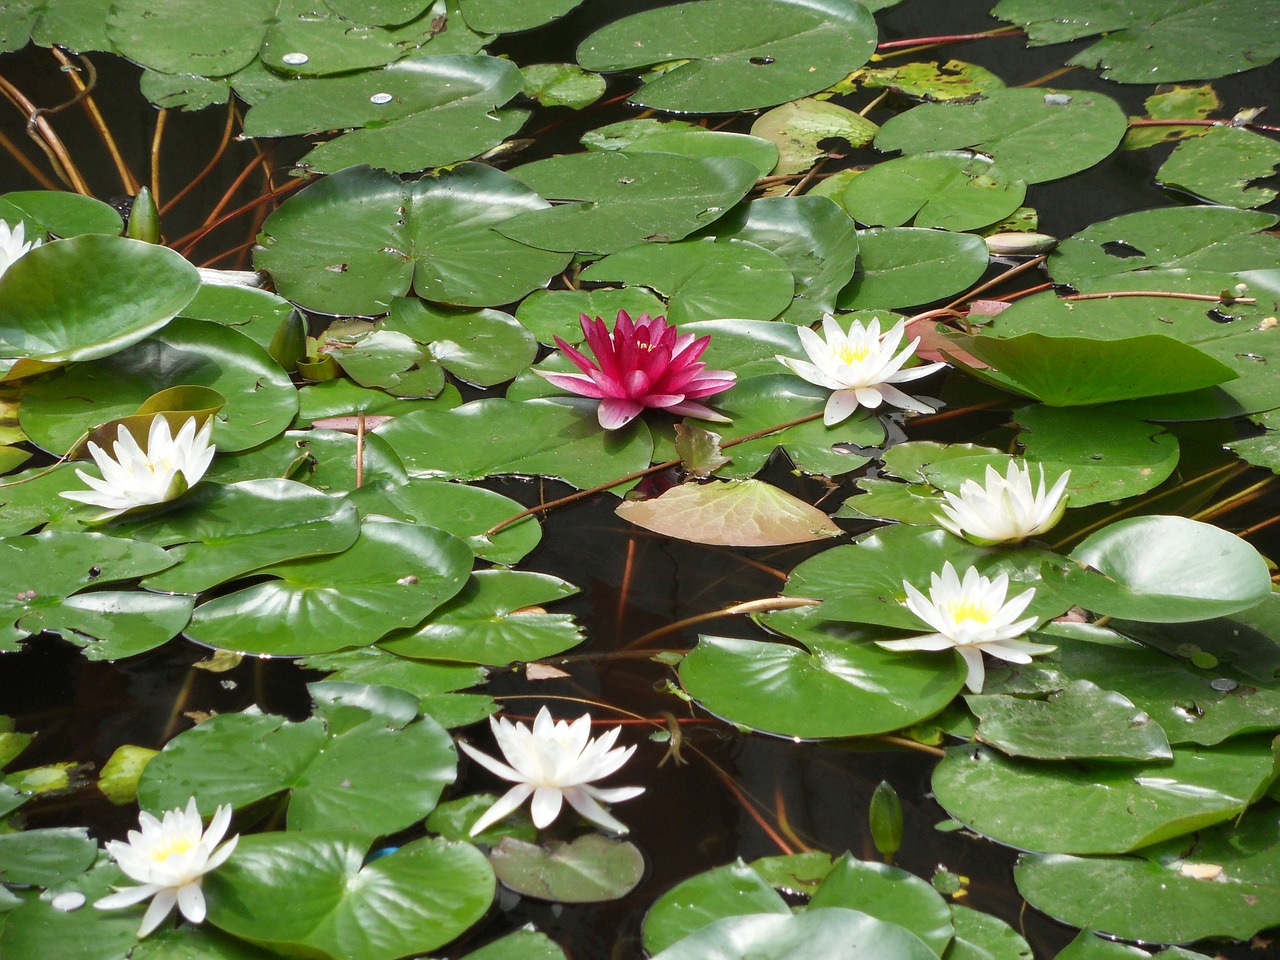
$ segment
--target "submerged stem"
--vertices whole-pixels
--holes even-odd
[[[818,605],[821,601],[817,599],[801,597],[768,597],[734,604],[718,610],[709,611],[673,622],[651,631],[627,644],[622,650],[629,650],[694,625],[723,617],[765,612],[770,612]]]
[[[97,74],[92,62],[82,55],[77,55],[89,76],[87,82],[80,77],[78,70],[61,48],[54,46],[50,51],[63,67],[78,91],[76,101],[82,104],[92,126],[107,150],[116,169],[124,190],[130,196],[136,196],[140,186],[124,159],[118,146],[91,93],[97,82]]]

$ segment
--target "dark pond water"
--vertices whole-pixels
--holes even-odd
[[[817,548],[742,551],[696,546],[646,534],[613,518],[611,498],[601,498],[548,517],[542,547],[520,566],[565,578],[583,591],[556,608],[577,615],[589,639],[561,664],[570,677],[531,684],[521,672],[496,673],[489,688],[514,716],[532,717],[544,697],[581,697],[660,719],[667,711],[695,721],[684,726],[683,766],[668,756],[667,745],[641,739],[645,728],[629,728],[628,737],[642,744],[620,782],[646,784],[648,793],[620,809],[649,865],[641,886],[624,901],[596,907],[567,907],[510,897],[452,953],[456,955],[530,920],[580,960],[640,957],[640,923],[647,908],[670,885],[717,864],[809,848],[874,858],[866,823],[867,801],[880,780],[888,780],[902,797],[907,829],[897,864],[927,879],[941,868],[968,878],[967,904],[1006,920],[1028,938],[1038,957],[1051,957],[1075,934],[1022,904],[1011,883],[1014,852],[978,838],[934,829],[947,816],[928,794],[933,758],[916,751],[816,744],[734,733],[665,692],[671,668],[624,653],[639,648],[688,649],[701,631],[730,636],[761,636],[745,619],[721,620],[646,640],[646,635],[685,617],[778,592],[785,573]],[[288,662],[251,661],[223,675],[191,668],[207,651],[180,643],[119,663],[92,663],[59,641],[42,639],[6,659],[0,675],[0,713],[15,715],[20,729],[40,732],[23,765],[71,760],[98,768],[122,742],[155,747],[192,723],[186,714],[238,710],[250,705],[302,718],[308,711],[304,673]],[[1119,152],[1086,174],[1032,187],[1026,203],[1039,209],[1043,231],[1063,237],[1097,220],[1170,202],[1152,178],[1166,151]],[[101,104],[134,169],[146,170],[153,119],[129,66],[98,58]],[[910,0],[878,17],[886,40],[990,29],[989,3],[966,0]],[[172,196],[204,164],[221,138],[225,114],[216,108],[197,115],[171,114],[162,159],[164,195]],[[1071,53],[1065,46],[1028,52],[1017,39],[971,42],[947,47],[938,55],[976,62],[998,72],[1011,85],[1033,81],[1055,70]],[[30,806],[31,826],[90,823],[101,837],[121,836],[135,822],[132,808],[114,809],[91,787]],[[556,27],[505,41],[526,51],[521,60],[569,60],[577,40],[617,10],[661,5],[653,2],[588,3]],[[219,168],[165,219],[170,236],[181,236],[200,223],[255,153],[251,144],[233,144]],[[522,159],[567,150],[584,130],[627,115],[617,106],[585,111],[564,122],[562,112],[535,116],[527,130],[543,129]],[[2,70],[40,103],[65,100],[66,84],[46,50],[6,59]],[[122,192],[103,151],[76,115],[58,123],[100,197]],[[1213,81],[1224,103],[1236,106],[1263,105],[1280,90],[1280,72],[1274,67]],[[1103,90],[1134,114],[1150,90],[1109,84],[1078,70],[1063,84]],[[248,239],[247,221],[212,235],[198,250],[197,262]],[[557,495],[558,487],[515,481],[494,487],[526,502]],[[780,463],[769,478],[817,500],[823,491],[816,483],[796,481]],[[464,762],[458,792],[496,788],[492,778]],[[1,183],[6,191],[39,185],[7,158]],[[967,439],[999,423],[995,417],[946,425]],[[0,118],[0,130],[14,142],[24,140],[22,124],[11,111]],[[265,181],[254,175],[235,196],[232,207],[260,195]],[[282,184],[293,147],[277,146],[275,184]],[[1263,956],[1242,945],[1223,954],[1235,958]],[[612,94],[626,93],[625,81],[614,81]],[[734,121],[729,129],[747,129],[747,118]]]

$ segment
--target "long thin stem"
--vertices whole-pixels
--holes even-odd
[[[57,183],[41,170],[36,165],[25,153],[18,149],[16,144],[0,130],[0,147],[21,165],[27,173],[31,176],[44,188],[48,190],[56,190],[60,189]]]
[[[999,276],[984,282],[968,291],[946,305],[943,309],[953,309],[977,297],[981,294],[995,287],[1020,274],[1035,268],[1048,259],[1046,255],[1041,255],[1017,265],[1006,271]]]
[[[174,242],[174,246],[186,246],[181,252],[187,254],[192,246],[214,229],[242,211],[238,210],[225,217],[220,217],[237,192],[264,160],[264,154],[258,154],[242,170],[224,193],[222,197],[210,212],[201,227]],[[258,198],[264,202],[270,196]]]
[[[91,196],[91,191],[63,143],[44,116],[48,111],[37,107],[15,86],[4,77],[0,77],[0,92],[27,117],[27,133],[45,154],[54,170],[56,176],[74,191],[86,196]]]
[[[1280,133],[1280,126],[1252,123],[1239,124],[1226,120],[1192,119],[1149,119],[1140,118],[1128,120],[1128,127],[1141,127],[1175,126],[1184,127],[1198,126],[1215,127],[1241,127],[1249,129],[1276,133]]]
[[[1255,500],[1257,496],[1274,486],[1279,478],[1273,474],[1242,490],[1211,505],[1192,515],[1191,519],[1203,521],[1224,513],[1235,507]]]
[[[213,155],[204,168],[173,197],[158,208],[161,214],[165,213],[180,201],[212,172],[221,160],[230,142],[236,116],[233,102],[229,107],[221,140]]]
[[[918,47],[957,43],[973,40],[1019,36],[1024,35],[1024,30],[1016,27],[1001,27],[986,31],[966,34],[944,35],[905,39],[882,43],[877,46],[877,52],[894,50],[903,51],[913,50]]]
[[[1256,304],[1256,298],[1224,296],[1220,294],[1197,294],[1171,291],[1141,290],[1120,291],[1093,293],[1080,293],[1068,295],[1062,298],[1071,301],[1133,297],[1174,299],[1233,304]]]
[[[96,70],[91,62],[84,56],[78,56],[89,78],[87,82],[80,76],[79,68],[73,65],[70,58],[57,46],[51,48],[51,52],[63,67],[79,94],[78,98],[86,113],[91,124],[106,148],[116,169],[124,190],[130,196],[136,196],[140,185],[126,163],[120,150],[94,99],[92,92],[97,80]]]
[[[770,612],[818,605],[821,601],[816,599],[801,597],[768,597],[734,604],[724,608],[695,615],[657,628],[630,642],[622,649],[627,650],[643,646],[670,634],[701,623],[726,617],[755,613]]]
[[[164,133],[167,126],[169,112],[167,108],[161,108],[158,113],[150,150],[150,183],[152,198],[159,212],[167,208],[161,205],[160,187],[161,181],[161,151]]]
[[[185,241],[187,245],[179,251],[185,256],[189,254],[193,247],[209,233],[226,223],[234,220],[245,213],[264,204],[272,202],[282,195],[293,191],[305,185],[306,181],[300,180],[294,180],[277,188],[274,192],[262,195],[226,214],[216,221],[189,234],[181,240],[174,242],[173,247]]]
[[[491,537],[513,523],[604,492],[616,486],[679,466],[683,461],[677,458],[653,465],[590,488],[551,501],[536,505],[511,516],[485,531],[484,537]],[[820,418],[824,414],[820,411],[809,415],[766,428],[721,444],[721,450]]]

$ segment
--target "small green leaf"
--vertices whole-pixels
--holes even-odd
[[[540,846],[512,838],[504,838],[490,851],[489,859],[499,880],[506,886],[526,896],[562,903],[593,903],[619,899],[636,887],[644,873],[644,860],[639,850],[631,843],[590,833],[569,842],[549,841]]]

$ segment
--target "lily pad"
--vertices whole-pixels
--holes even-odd
[[[441,530],[387,520],[365,522],[354,546],[337,555],[284,562],[257,572],[271,579],[207,601],[196,608],[187,634],[198,642],[237,652],[296,656],[373,643],[394,629],[415,625],[462,588],[472,563],[471,551],[460,541]]]
[[[651,79],[630,99],[649,108],[679,112],[715,113],[747,110],[781,103],[821,91],[868,61],[875,48],[876,28],[870,12],[860,4],[845,4],[830,0],[705,0],[636,13],[599,29],[579,45],[576,58],[585,69],[601,72],[626,70],[674,61],[684,61]]]
[[[1204,199],[1237,207],[1253,208],[1266,204],[1278,195],[1272,187],[1251,185],[1255,181],[1271,177],[1280,163],[1280,145],[1261,135],[1239,127],[1212,127],[1204,136],[1187,140],[1179,144],[1157,173],[1157,180],[1164,185],[1181,189]]]
[[[1014,871],[1019,892],[1037,908],[1065,922],[1148,942],[1188,942],[1211,936],[1245,940],[1257,932],[1280,923],[1280,890],[1275,879],[1280,866],[1280,830],[1272,811],[1258,810],[1246,812],[1239,822],[1206,829],[1193,838],[1181,838],[1122,857],[1081,857],[1062,855],[1023,855]]]
[[[787,916],[771,913],[724,918],[699,929],[656,955],[652,960],[739,960],[744,957],[820,956],[827,960],[867,960],[890,957],[896,960],[934,960],[936,954],[921,940],[903,927],[877,919],[855,910],[833,907]]]
[[[1163,83],[1181,80],[1210,79],[1262,66],[1280,57],[1280,44],[1273,35],[1259,35],[1258,8],[1248,0],[1130,0],[1122,5],[1102,0],[1089,0],[1073,6],[1068,15],[1052,0],[1002,0],[993,11],[993,15],[1022,24],[1035,44],[1048,44],[1102,35],[1102,39],[1077,54],[1068,62],[1091,68],[1102,66],[1104,78],[1123,83]]]
[[[197,270],[177,253],[159,245],[112,236],[89,234],[36,247],[11,265],[0,278],[0,348],[6,353],[3,368],[9,377],[24,376],[23,359],[49,364],[94,360],[120,352],[163,327],[189,302],[200,286]]]
[[[858,231],[859,259],[852,279],[840,292],[837,303],[841,309],[895,308],[929,303],[962,291],[979,280],[988,266],[988,249],[983,239],[970,234],[915,228],[884,227]],[[948,270],[939,270],[937,264],[948,263]]]
[[[1156,622],[1179,622],[1224,616],[1258,604],[1271,594],[1270,578],[1265,561],[1251,545],[1232,534],[1209,524],[1173,516],[1146,516],[1118,520],[1084,540],[1070,555],[1075,565],[1046,572],[1045,585],[1060,596],[1099,614]]]
[[[456,778],[456,753],[448,733],[429,716],[418,717],[417,699],[406,691],[354,684],[320,684],[316,689],[334,687],[320,708],[321,716],[295,723],[278,716],[256,713],[234,713],[218,715],[173,738],[145,767],[137,790],[142,807],[155,812],[181,806],[194,794],[206,814],[222,803],[240,807],[286,791],[289,795],[287,823],[290,830],[336,829],[348,837],[369,839],[403,829],[432,811],[444,787]],[[388,768],[397,770],[394,779],[385,776]]]
[[[65,453],[86,433],[104,422],[133,414],[143,402],[159,391],[178,385],[205,386],[224,396],[226,403],[216,418],[213,441],[219,452],[235,452],[253,447],[280,434],[297,412],[297,393],[289,378],[264,350],[247,337],[222,324],[178,318],[157,333],[110,358],[71,365],[33,383],[25,395],[19,418],[29,437],[45,449]]]
[[[283,296],[321,313],[378,315],[388,311],[393,300],[414,291],[427,299],[473,307],[507,303],[542,285],[568,262],[568,256],[534,249],[497,234],[491,227],[519,213],[546,209],[549,204],[508,175],[487,166],[467,164],[408,185],[399,178],[361,166],[320,180],[285,202],[265,223],[254,264],[272,273]],[[344,230],[335,233],[330,226],[342,221]]]
[[[652,317],[665,315],[665,306],[662,300],[643,288],[626,287],[622,288],[601,287],[589,290],[537,290],[527,296],[516,309],[516,319],[535,335],[539,342],[551,346],[557,336],[574,346],[584,338],[578,316],[613,318],[622,309],[634,318],[647,313]]]
[[[87,234],[102,234],[117,236],[123,231],[123,223],[119,213],[108,204],[93,198],[74,193],[50,190],[13,191],[0,196],[0,218],[15,228],[19,218],[26,224],[26,238],[39,238],[48,233],[56,237],[65,238]]]
[[[585,71],[575,64],[559,63],[543,63],[522,67],[524,95],[536,100],[544,107],[566,106],[576,110],[587,106],[599,99],[606,92],[606,81],[598,74]]]
[[[1026,185],[1005,175],[997,163],[979,154],[950,151],[917,154],[877,164],[854,179],[840,197],[841,204],[854,219],[867,225],[933,227],[957,231],[973,230],[1000,221],[1019,207],[1025,197]]]
[[[1023,760],[1007,757],[986,747],[952,746],[932,775],[932,788],[938,801],[950,815],[978,833],[1019,849],[1050,853],[1120,853],[1183,835],[1240,816],[1266,789],[1271,782],[1274,759],[1269,737],[1233,740],[1210,751],[1191,747],[1175,747],[1172,760],[1138,765]],[[1046,817],[1040,803],[1049,795],[1060,808],[1074,811],[1070,817]]]
[[[806,98],[785,103],[764,113],[752,123],[751,135],[771,141],[776,147],[779,159],[772,171],[781,177],[805,172],[830,152],[820,144],[834,140],[843,141],[853,148],[863,147],[871,143],[879,129],[876,124],[848,108],[820,99]]]
[[[337,833],[291,832],[243,836],[232,860],[204,880],[210,922],[234,935],[274,947],[377,960],[390,960],[440,946],[454,939],[484,915],[491,903],[495,888],[492,872],[482,854],[473,845],[427,837],[407,843],[392,854],[364,864],[365,844]]]
[[[1042,88],[1026,89],[1004,88],[985,90],[975,102],[926,103],[888,119],[876,137],[875,144],[880,151],[900,150],[908,155],[941,150],[973,150],[993,156],[1007,176],[1030,183],[1053,180],[1087,169],[1107,157],[1119,144],[1128,125],[1124,113],[1112,98],[1090,91],[1052,91]]]
[[[512,33],[531,29],[564,16],[580,4],[583,0],[460,0],[462,15],[472,28],[487,33]]]
[[[583,835],[570,842],[548,841],[541,846],[509,837],[503,838],[490,852],[489,859],[496,875],[503,885],[525,896],[562,903],[594,903],[618,899],[632,890],[644,875],[644,859],[638,848],[629,842],[608,838],[595,833]]]
[[[676,885],[656,900],[645,916],[643,932],[645,950],[655,954],[688,935],[714,921],[727,917],[761,913],[791,914],[789,906],[758,871],[740,860],[696,875]]]
[[[704,239],[665,244],[641,244],[605,257],[583,271],[580,279],[646,286],[668,299],[667,320],[674,324],[727,317],[766,320],[773,319],[791,304],[795,284],[790,269],[780,257],[751,242],[734,239]]]
[[[754,184],[757,170],[748,162],[732,157],[690,158],[668,153],[568,153],[515,168],[511,174],[541,196],[558,202],[556,206],[519,214],[494,226],[503,236],[543,250],[607,254],[643,242],[676,241],[716,220],[743,197]]]
[[[1042,700],[999,695],[967,696],[966,703],[979,719],[975,738],[1010,755],[1045,760],[1079,759],[1167,760],[1172,758],[1167,738],[1159,724],[1121,695],[1080,679]]]
[[[205,76],[225,76],[245,67],[256,57],[275,10],[273,0],[230,0],[213,8],[200,0],[177,0],[160,5],[148,0],[121,0],[112,5],[108,20],[108,33],[115,48],[134,61],[152,69],[171,74],[193,73]],[[229,30],[227,24],[236,24]]]
[[[648,530],[691,542],[740,547],[776,546],[841,536],[843,531],[822,511],[774,486],[755,479],[679,484],[653,499],[625,501],[614,510],[616,514],[629,522]]]
[[[471,402],[451,411],[436,412],[426,411],[407,415],[380,427],[377,432],[399,452],[412,475],[448,479],[474,479],[507,474],[556,476],[584,489],[647,467],[652,446],[647,430],[638,422],[616,431],[602,431],[592,409],[579,409],[569,405],[546,401],[518,403],[497,398]]]
[[[583,633],[570,614],[545,613],[540,606],[572,595],[578,589],[560,578],[540,573],[497,569],[475,572],[461,592],[436,611],[429,622],[417,630],[394,633],[379,643],[382,648],[400,657],[502,666],[514,662],[527,663],[565,651],[583,641]]]
[[[935,714],[952,700],[963,684],[965,672],[960,658],[939,658],[927,654],[890,652],[872,642],[872,636],[835,622],[818,621],[806,626],[799,639],[804,646],[707,636],[684,658],[678,671],[686,693],[712,713],[735,724],[778,735],[807,738],[863,736],[898,730]]]
[[[838,860],[810,900],[808,910],[842,907],[854,908],[883,921],[895,923],[913,932],[941,957],[953,938],[950,910],[945,900],[929,883],[905,871],[890,865],[858,860],[847,853]]]

